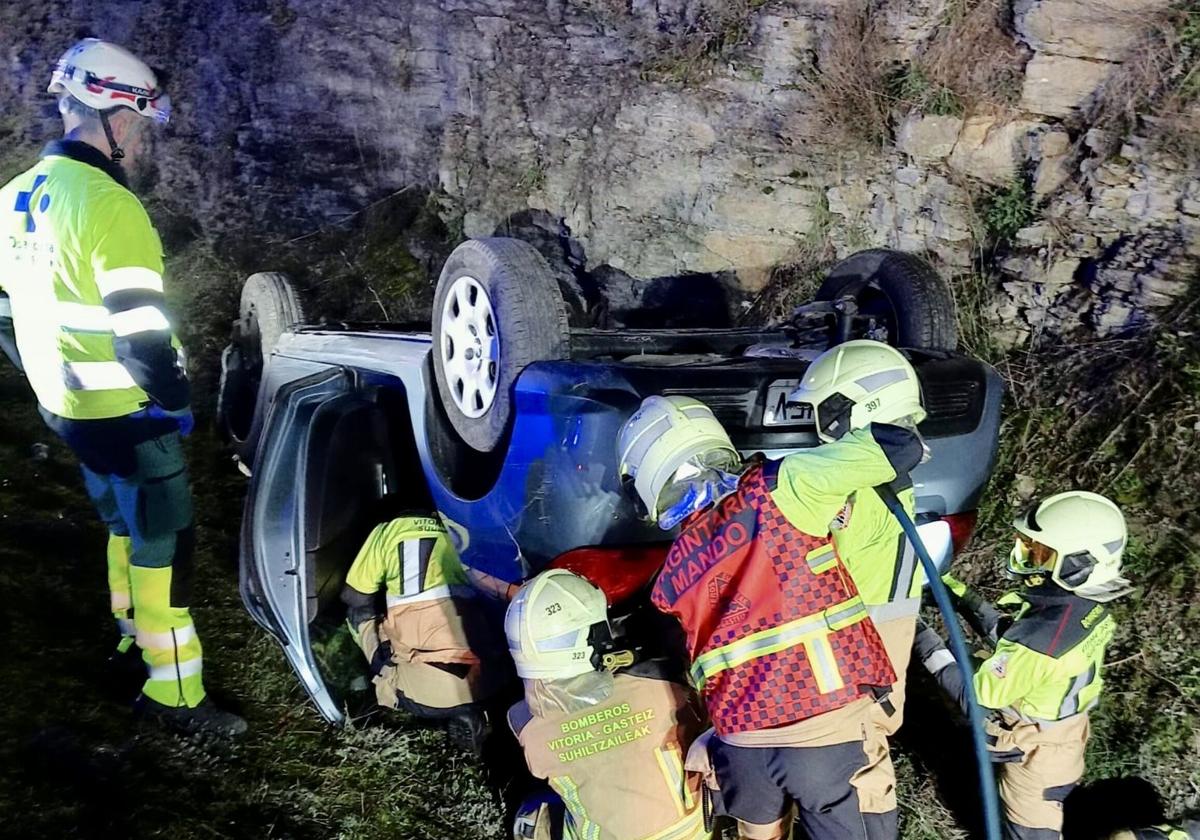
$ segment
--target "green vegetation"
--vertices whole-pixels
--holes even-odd
[[[985,196],[982,217],[987,237],[995,243],[1011,240],[1018,231],[1032,223],[1037,215],[1032,196],[1028,186],[1023,179],[1015,178],[1005,187],[992,191]]]
[[[889,92],[898,103],[909,108],[915,108],[927,114],[941,116],[963,116],[964,107],[958,96],[949,88],[942,84],[933,82],[919,65],[909,64],[904,66],[890,78]]]
[[[712,75],[720,65],[750,39],[755,14],[771,0],[701,0],[689,8],[688,23],[673,28],[669,36],[646,48],[651,57],[642,64],[640,75],[643,80],[685,85],[698,84]],[[755,78],[755,67],[749,71],[751,78]],[[761,80],[761,69],[757,69],[757,80]]]

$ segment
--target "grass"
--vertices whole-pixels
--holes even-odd
[[[1132,48],[1126,61],[1112,74],[1090,106],[1086,115],[1089,124],[1105,126],[1112,140],[1100,152],[1107,155],[1115,154],[1122,140],[1132,134],[1144,131],[1154,149],[1191,162],[1200,156],[1200,11],[1191,2],[1181,2],[1147,19],[1141,41]]]
[[[643,62],[640,72],[641,79],[685,86],[699,84],[708,78],[741,47],[750,40],[755,14],[770,0],[696,0],[682,12],[682,18],[669,28],[669,33],[647,48],[652,57]],[[588,6],[596,5],[596,0],[588,0]]]
[[[239,709],[251,724],[247,737],[233,745],[180,739],[134,726],[125,701],[106,691],[102,664],[116,637],[107,609],[103,563],[104,532],[92,513],[71,455],[41,426],[25,383],[5,366],[0,372],[0,395],[7,407],[0,420],[0,595],[7,606],[0,619],[7,643],[1,671],[8,695],[0,711],[0,812],[6,816],[1,836],[70,837],[366,838],[396,836],[449,840],[504,837],[503,810],[480,765],[449,745],[443,732],[417,725],[401,717],[360,729],[333,730],[317,718],[274,641],[252,624],[239,602],[236,580],[236,546],[243,484],[203,429],[189,443],[199,515],[194,617],[205,646],[206,681],[214,694]],[[49,459],[31,458],[33,443],[49,442]]]

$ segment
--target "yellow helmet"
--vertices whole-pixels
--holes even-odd
[[[632,478],[635,490],[651,520],[657,521],[662,512],[661,499],[664,490],[674,479],[681,467],[690,462],[699,462],[707,466],[729,468],[741,462],[740,456],[723,427],[708,406],[693,398],[676,395],[664,397],[655,395],[645,398],[640,407],[623,425],[618,436],[619,471],[623,478]]]
[[[1026,576],[1049,571],[1054,582],[1063,588],[1101,601],[1128,591],[1128,582],[1121,575],[1123,553],[1128,539],[1126,522],[1118,506],[1104,496],[1084,491],[1069,491],[1035,502],[1012,525],[1024,539],[1018,539],[1009,560],[1009,570],[1015,574]],[[1052,551],[1049,569],[1029,562],[1034,550],[1026,541],[1043,546]]]
[[[845,342],[825,351],[811,363],[799,385],[789,396],[789,403],[809,404],[812,408],[818,436],[825,442],[832,442],[851,430],[862,428],[871,423],[894,423],[907,417],[918,424],[927,416],[921,401],[920,385],[912,365],[899,351],[884,343],[865,339]]]
[[[602,655],[607,651],[598,649],[603,641],[612,640],[608,622],[607,601],[603,592],[585,579],[567,570],[551,569],[540,574],[522,586],[508,607],[505,618],[505,632],[518,675],[526,679],[551,680],[566,679],[600,669]]]

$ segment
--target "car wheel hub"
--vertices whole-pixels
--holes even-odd
[[[500,350],[493,309],[487,291],[475,278],[464,275],[454,280],[443,304],[440,343],[441,361],[451,396],[458,410],[471,419],[485,415],[494,402],[498,388]]]

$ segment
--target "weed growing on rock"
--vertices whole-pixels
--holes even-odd
[[[1037,217],[1031,192],[1023,179],[1015,178],[1007,186],[991,192],[984,199],[983,221],[987,235],[995,243],[1011,240],[1019,230],[1029,225]]]
[[[955,92],[944,85],[932,82],[921,66],[910,64],[900,69],[890,80],[889,90],[894,99],[903,107],[917,109],[927,114],[939,116],[961,116],[964,112],[964,105]]]

